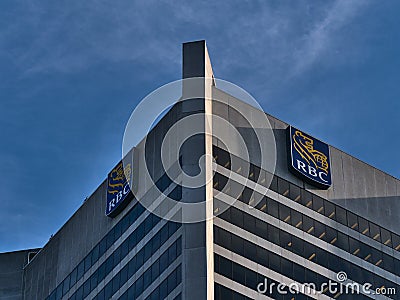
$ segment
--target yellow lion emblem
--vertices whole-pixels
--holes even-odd
[[[314,141],[310,138],[306,136],[301,132],[296,130],[293,136],[293,146],[303,159],[306,160],[309,165],[314,165],[316,169],[322,170],[328,174],[329,166],[328,160],[327,156],[319,151],[314,149]]]

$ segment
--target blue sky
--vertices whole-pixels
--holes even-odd
[[[398,15],[400,2],[394,1],[209,1],[31,1],[2,0],[0,7],[0,252],[42,246],[64,223],[105,178],[108,172],[120,158],[124,127],[135,105],[151,91],[181,76],[181,43],[206,38],[216,76],[241,86],[253,95],[268,113],[282,119],[396,177],[400,177],[399,159],[400,97],[400,27]]]

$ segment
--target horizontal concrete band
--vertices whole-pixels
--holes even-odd
[[[318,238],[269,215],[264,213],[229,196],[218,191],[215,198],[223,202],[231,205],[242,211],[243,211],[249,214],[297,237],[341,258],[375,274],[391,281],[396,284],[400,285],[400,277],[374,265],[339,248]],[[227,223],[237,228],[238,227],[223,220],[216,217],[214,224],[219,224],[219,222]],[[248,235],[254,235],[250,233],[240,228],[240,230],[242,230]],[[282,249],[293,255],[295,254],[282,248]],[[276,245],[269,242],[269,244],[274,245],[274,247],[279,247]],[[255,236],[260,240],[262,238]]]
[[[214,282],[226,287],[227,288],[237,292],[251,299],[262,300],[275,300],[254,290],[240,284],[236,282],[217,273],[214,273]]]
[[[232,171],[214,163],[214,167],[216,168],[217,172],[259,193],[265,195],[278,202],[312,218],[330,227],[343,233],[368,245],[395,258],[400,260],[400,252],[397,251],[362,234],[342,224],[323,215],[292,200],[250,180]]]
[[[266,277],[276,281],[283,284],[289,285],[294,283],[300,285],[302,284],[295,281],[285,276],[270,269],[260,265],[233,252],[222,247],[216,244],[214,249],[215,253],[226,258],[251,270]],[[306,295],[315,299],[322,299],[324,300],[333,299],[323,294],[319,294],[315,291],[311,293]],[[254,290],[257,294],[261,294]]]
[[[124,241],[129,237],[131,233],[135,231],[140,224],[151,214],[147,209],[146,211],[142,213],[136,221],[122,234],[120,238],[115,241],[110,247],[98,260],[84,275],[80,280],[75,283],[75,284],[69,291],[62,299],[65,300],[69,299],[88,278],[105,262]],[[140,241],[138,243],[133,250],[139,251],[165,224],[165,221],[161,220],[152,230]],[[176,184],[172,184],[166,189],[166,193],[171,192],[175,188]],[[166,196],[161,196],[155,200],[155,206],[162,202],[162,200]],[[168,214],[172,216],[177,211],[172,211]]]
[[[263,247],[278,255],[282,256],[298,264],[323,276],[332,281],[338,282],[335,272],[333,272],[284,249],[245,231],[219,218],[217,226],[229,231],[251,242],[256,243],[262,247]],[[301,287],[301,283],[297,282],[292,279],[285,276],[259,264],[253,261],[243,257],[233,252],[218,245],[214,245],[214,252],[259,274],[276,281],[288,285],[295,284]],[[333,299],[326,295],[316,293],[306,294],[306,295],[315,299]],[[366,296],[372,299],[391,299],[387,297],[379,295],[380,296],[363,293]],[[350,280],[345,283],[356,283]]]

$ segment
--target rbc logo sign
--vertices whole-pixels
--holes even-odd
[[[115,217],[129,202],[132,198],[133,195],[130,186],[132,179],[132,163],[120,161],[114,169],[108,174],[107,185],[107,204],[105,214],[110,217]]]
[[[290,154],[289,163],[291,171],[297,176],[310,183],[320,188],[328,189],[332,183],[331,177],[330,154],[328,145],[295,128],[290,126],[288,131],[289,131]]]

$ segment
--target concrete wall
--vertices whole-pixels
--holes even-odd
[[[395,232],[400,233],[400,194],[400,181],[393,177],[335,148],[330,146],[332,174],[332,186],[326,190],[322,190],[308,184],[304,184],[301,180],[289,172],[287,160],[287,137],[286,128],[290,125],[267,114],[270,123],[273,129],[276,145],[276,167],[275,171],[277,175],[289,181],[298,185],[303,186],[314,193],[341,205],[357,214],[362,215],[380,225]],[[246,126],[241,119],[228,108],[220,104],[214,104],[214,113],[226,118],[232,124],[239,128],[243,132]],[[239,101],[234,97],[216,88],[214,94],[228,103]],[[251,145],[248,150],[252,156],[252,161],[260,161],[260,152]],[[241,104],[245,106],[244,110],[255,111],[250,105]],[[229,138],[228,131],[225,138]],[[247,141],[251,144],[250,137]]]
[[[30,252],[36,252],[40,249],[28,249],[30,250],[25,250],[7,253],[0,253],[0,300],[22,300],[23,280],[23,270],[24,266],[28,263],[28,256]]]

